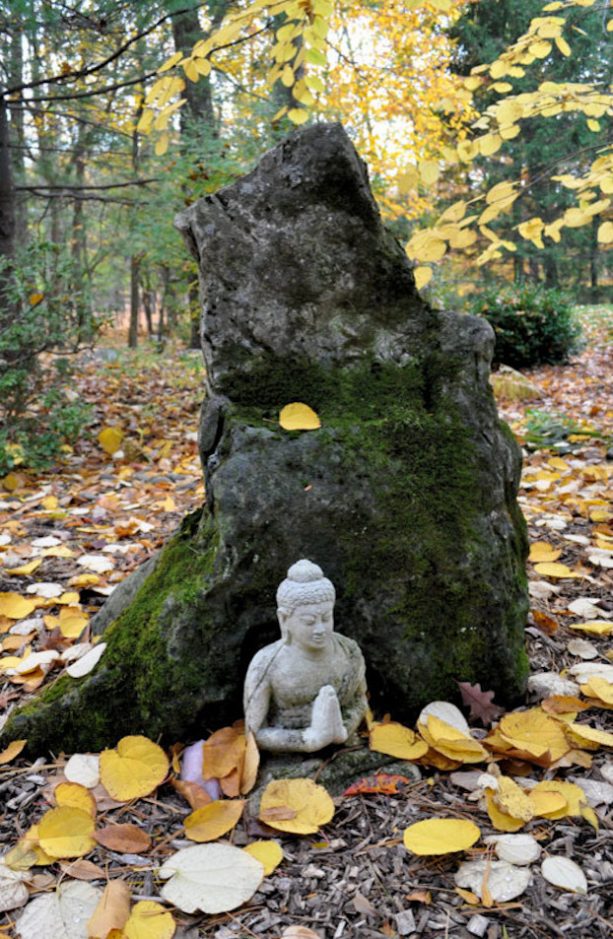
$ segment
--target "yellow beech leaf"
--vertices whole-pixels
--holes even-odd
[[[557,562],[547,562],[545,563],[539,563],[535,564],[535,571],[543,576],[551,578],[574,578],[583,576],[573,571],[565,564]]]
[[[441,855],[466,850],[474,845],[479,839],[481,834],[480,830],[473,822],[462,819],[428,819],[409,826],[403,833],[403,841],[406,849],[417,855],[424,856]]]
[[[54,790],[54,798],[58,807],[72,807],[77,808],[95,817],[96,811],[96,803],[95,799],[89,790],[83,786],[77,783],[67,782],[62,782],[57,785]]]
[[[100,445],[107,454],[112,455],[120,449],[124,434],[122,430],[117,427],[104,427],[99,433],[97,438]]]
[[[545,562],[552,562],[557,560],[560,556],[562,551],[558,549],[554,549],[549,543],[542,541],[531,544],[530,548],[529,561],[534,563]]]
[[[587,682],[581,685],[581,690],[584,695],[598,699],[604,703],[613,706],[613,684],[604,679],[595,676],[590,678]]]
[[[129,917],[131,893],[129,884],[125,881],[117,879],[108,882],[93,914],[87,924],[87,934],[90,939],[106,939],[113,930],[121,932]]]
[[[485,790],[487,812],[494,828],[499,831],[510,832],[515,832],[524,826],[525,822],[523,819],[514,817],[510,815],[499,807],[494,800],[495,792],[489,788]]]
[[[71,806],[62,806],[50,810],[41,818],[38,824],[39,843],[44,852],[53,858],[65,858],[80,857],[88,853],[96,846],[93,837],[95,822],[90,813]]]
[[[0,765],[4,765],[9,763],[19,755],[23,750],[27,743],[27,739],[13,740],[0,754]]]
[[[590,749],[595,749],[599,746],[613,747],[613,734],[605,731],[596,729],[584,724],[574,723],[566,724],[566,729],[573,740],[581,746]]]
[[[37,604],[35,600],[23,597],[16,593],[12,592],[0,593],[0,615],[16,620],[26,617],[36,608]]]
[[[413,271],[416,287],[419,291],[429,283],[433,275],[433,271],[430,267],[420,266],[416,268]]]
[[[547,812],[541,811],[540,816],[552,819],[558,819],[567,816],[580,816],[583,808],[587,805],[587,799],[585,793],[578,785],[569,782],[554,780],[546,780],[537,784],[530,792],[531,797],[545,793],[557,793],[565,799],[565,806],[558,809],[551,809]]]
[[[173,939],[176,927],[172,915],[160,904],[154,901],[140,901],[135,904],[123,929],[122,939]]]
[[[263,865],[265,875],[269,875],[277,868],[283,859],[283,852],[281,847],[276,841],[270,840],[260,840],[247,845],[243,850],[259,861]]]
[[[330,821],[334,814],[334,803],[325,788],[305,778],[272,781],[267,786],[262,796],[260,807],[260,819],[273,828],[295,834],[313,834],[323,825]]]
[[[321,427],[321,422],[319,417],[315,411],[306,404],[299,402],[293,402],[284,406],[279,415],[279,423],[282,428],[286,430],[315,430]]]
[[[198,842],[207,842],[215,840],[234,828],[241,816],[245,805],[245,800],[232,800],[226,801],[216,800],[198,809],[185,818],[184,823],[186,836],[191,840]]]
[[[548,753],[550,762],[554,762],[562,757],[570,748],[559,722],[549,717],[539,708],[534,708],[521,712],[513,712],[504,716],[501,720],[497,729],[499,733],[512,747],[525,752],[537,758],[545,757]]]
[[[370,731],[370,749],[396,757],[400,759],[413,760],[425,755],[428,749],[428,744],[407,727],[395,722],[391,722],[383,724],[375,724]]]
[[[117,801],[125,802],[148,795],[165,779],[169,766],[169,762],[163,750],[144,736],[136,735],[122,738],[115,749],[104,750],[100,755],[100,779],[110,796]]]

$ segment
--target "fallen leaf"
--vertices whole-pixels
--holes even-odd
[[[139,901],[134,906],[124,927],[122,939],[172,939],[176,928],[172,915],[159,904],[154,901]]]
[[[97,905],[102,892],[90,884],[76,881],[61,883],[55,892],[37,897],[30,902],[17,922],[16,929],[20,939],[84,939],[87,935],[87,924]]]
[[[96,667],[102,656],[106,648],[106,643],[100,642],[89,651],[66,668],[68,675],[75,679],[83,677],[91,672]]]
[[[5,572],[10,575],[27,576],[33,573],[42,563],[42,558],[35,558],[29,562],[18,567],[7,569]]]
[[[102,784],[113,799],[121,802],[125,802],[148,795],[165,779],[170,764],[163,750],[144,736],[135,735],[122,738],[115,749],[104,750],[100,755],[100,776]]]
[[[414,760],[424,755],[428,749],[428,745],[413,731],[399,723],[391,722],[376,724],[371,728],[369,736],[371,750],[393,756],[399,759]]]
[[[36,601],[22,596],[13,592],[0,593],[0,615],[4,616],[10,619],[18,620],[27,617],[36,607]]]
[[[100,781],[99,758],[99,754],[73,754],[69,759],[64,769],[64,774],[67,780],[71,782],[77,783],[89,789],[95,788]]]
[[[126,881],[118,880],[113,880],[108,882],[94,912],[87,925],[89,939],[106,939],[110,931],[115,929],[121,931],[128,920],[130,909],[131,890],[129,885]]]
[[[214,779],[220,779],[229,775],[232,771],[241,767],[244,759],[246,744],[246,739],[244,733],[236,727],[225,727],[213,733],[203,744],[203,776],[205,780]]]
[[[174,778],[171,782],[176,791],[186,799],[190,806],[194,811],[205,806],[213,801],[208,792],[201,786],[195,783]]]
[[[107,555],[88,555],[86,554],[77,559],[77,564],[78,564],[87,570],[99,574],[107,573],[114,569],[114,561]]]
[[[205,844],[179,850],[163,864],[158,873],[161,878],[169,881],[161,889],[162,898],[187,913],[194,913],[197,909],[209,915],[233,910],[250,899],[259,887],[264,875],[264,869],[262,864],[242,850],[229,845]]]
[[[281,935],[281,939],[321,939],[321,935],[306,927],[297,925],[286,927]]]
[[[535,623],[546,635],[551,636],[555,634],[559,627],[559,623],[554,617],[539,610],[536,609],[531,611]]]
[[[77,808],[67,806],[49,810],[40,820],[38,824],[38,833],[40,846],[46,854],[53,858],[69,858],[83,856],[93,849],[95,843],[92,836],[95,828],[94,820],[89,813]]]
[[[558,549],[554,549],[548,542],[542,541],[531,543],[528,560],[533,563],[555,562],[561,556],[562,551]]]
[[[463,704],[470,708],[470,717],[481,721],[484,726],[488,726],[503,713],[503,709],[493,703],[494,691],[482,691],[480,683],[472,684],[468,682],[457,682],[459,688],[461,693]]]
[[[96,803],[94,798],[88,789],[76,783],[68,782],[61,782],[54,788],[54,796],[56,804],[59,808],[60,806],[77,808],[95,817],[96,811]]]
[[[191,840],[198,842],[207,842],[215,840],[234,828],[241,816],[245,805],[244,800],[236,800],[224,801],[216,800],[194,812],[185,818],[184,823],[186,836]]]
[[[429,716],[433,715],[447,724],[454,727],[462,733],[468,735],[470,734],[470,728],[462,712],[452,703],[445,701],[433,701],[426,705],[421,711],[417,720],[418,723],[427,723]]]
[[[106,876],[105,870],[92,862],[85,859],[81,858],[71,862],[66,862],[60,861],[60,867],[63,873],[78,880],[88,881],[97,880],[104,880]]]
[[[409,785],[415,781],[405,776],[396,774],[378,773],[371,776],[361,778],[351,785],[342,793],[344,797],[350,797],[363,794],[373,794],[396,795],[402,790],[402,787]]]
[[[107,454],[111,456],[120,449],[124,434],[122,430],[117,427],[104,427],[99,433],[97,438],[100,445]]]
[[[279,866],[283,859],[283,851],[280,845],[274,840],[259,840],[247,845],[243,850],[260,862],[263,866],[265,875],[268,876]]]
[[[96,841],[104,847],[117,852],[132,854],[141,854],[147,852],[151,847],[151,838],[145,831],[133,824],[128,823],[124,824],[112,824],[96,831],[94,835]]]
[[[334,803],[324,787],[316,784],[310,779],[298,779],[275,780],[268,784],[262,796],[260,806],[260,819],[273,828],[295,834],[308,834],[316,832],[320,826],[330,821],[334,814]],[[288,811],[294,813],[288,818],[280,818],[275,810]]]
[[[598,636],[606,636],[613,635],[613,622],[605,620],[593,620],[580,623],[569,624],[569,628],[575,630]]]
[[[283,407],[279,416],[279,424],[283,429],[292,431],[299,430],[315,430],[321,428],[321,422],[319,417],[315,411],[306,404],[299,402],[293,402]]]
[[[565,891],[587,895],[588,889],[586,877],[582,870],[574,861],[564,856],[553,856],[545,859],[541,865],[541,871],[544,878],[550,883]]]
[[[535,838],[529,834],[521,834],[510,834],[491,836],[486,839],[486,843],[493,843],[495,852],[501,860],[520,866],[528,865],[537,860],[542,850]]]
[[[463,862],[454,876],[455,881],[458,886],[471,889],[482,901],[507,902],[521,895],[527,888],[531,880],[531,871],[525,867],[517,867],[503,860],[492,861],[487,858]]]
[[[240,794],[244,795],[250,792],[256,783],[260,760],[260,756],[256,741],[255,736],[252,732],[248,732],[246,736],[246,741],[244,757],[240,777],[240,783],[239,788]]]
[[[0,913],[16,909],[24,905],[27,901],[29,897],[29,892],[24,880],[25,874],[21,871],[16,871],[8,867],[0,861]]]
[[[534,569],[539,575],[555,579],[568,578],[576,578],[584,576],[572,570],[565,564],[558,562],[548,562],[544,563],[536,563]]]
[[[21,754],[27,743],[27,739],[13,740],[0,754],[0,765],[4,765],[9,763],[18,756]]]
[[[477,842],[481,834],[480,829],[472,822],[462,819],[428,819],[416,823],[406,828],[403,834],[403,841],[406,848],[413,853],[422,856],[440,855],[468,849]]]

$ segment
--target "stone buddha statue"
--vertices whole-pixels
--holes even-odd
[[[300,560],[289,568],[286,579],[279,586],[276,597],[281,638],[257,652],[249,665],[244,686],[244,708],[247,729],[253,732],[261,749],[277,752],[314,752],[332,744],[342,744],[357,729],[367,709],[364,658],[355,640],[334,632],[335,586],[324,576],[320,567],[307,560]]]

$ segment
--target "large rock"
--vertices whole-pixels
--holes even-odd
[[[407,720],[428,700],[456,697],[455,680],[477,681],[508,702],[523,694],[527,668],[522,643],[527,600],[524,566],[526,547],[525,526],[515,500],[521,459],[509,430],[499,421],[488,380],[494,333],[483,319],[433,311],[419,298],[405,253],[382,225],[363,165],[340,125],[319,125],[298,131],[264,156],[253,173],[186,210],[177,221],[200,265],[203,306],[202,334],[208,386],[200,434],[208,504],[189,519],[148,569],[117,589],[112,608],[100,618],[108,647],[95,673],[79,681],[63,677],[11,721],[5,737],[28,736],[35,747],[97,748],[130,731],[183,739],[240,715],[241,688],[247,664],[256,650],[277,637],[273,595],[288,566],[303,556],[319,563],[338,589],[337,627],[359,641],[366,658],[373,707]],[[278,426],[278,410],[291,401],[303,401],[320,413],[321,430],[288,433]]]

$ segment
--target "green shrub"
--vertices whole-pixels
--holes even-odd
[[[65,247],[47,243],[31,243],[14,258],[0,260],[0,475],[15,465],[45,466],[49,464],[65,443],[74,439],[88,419],[88,410],[69,387],[71,370],[70,355],[92,340],[97,325],[91,313],[83,275]]]
[[[542,364],[564,363],[579,346],[581,328],[574,315],[572,307],[567,296],[557,290],[531,285],[512,286],[506,285],[501,287],[491,287],[471,298],[469,312],[485,317],[493,327],[496,337],[494,364],[504,364],[517,369]]]

